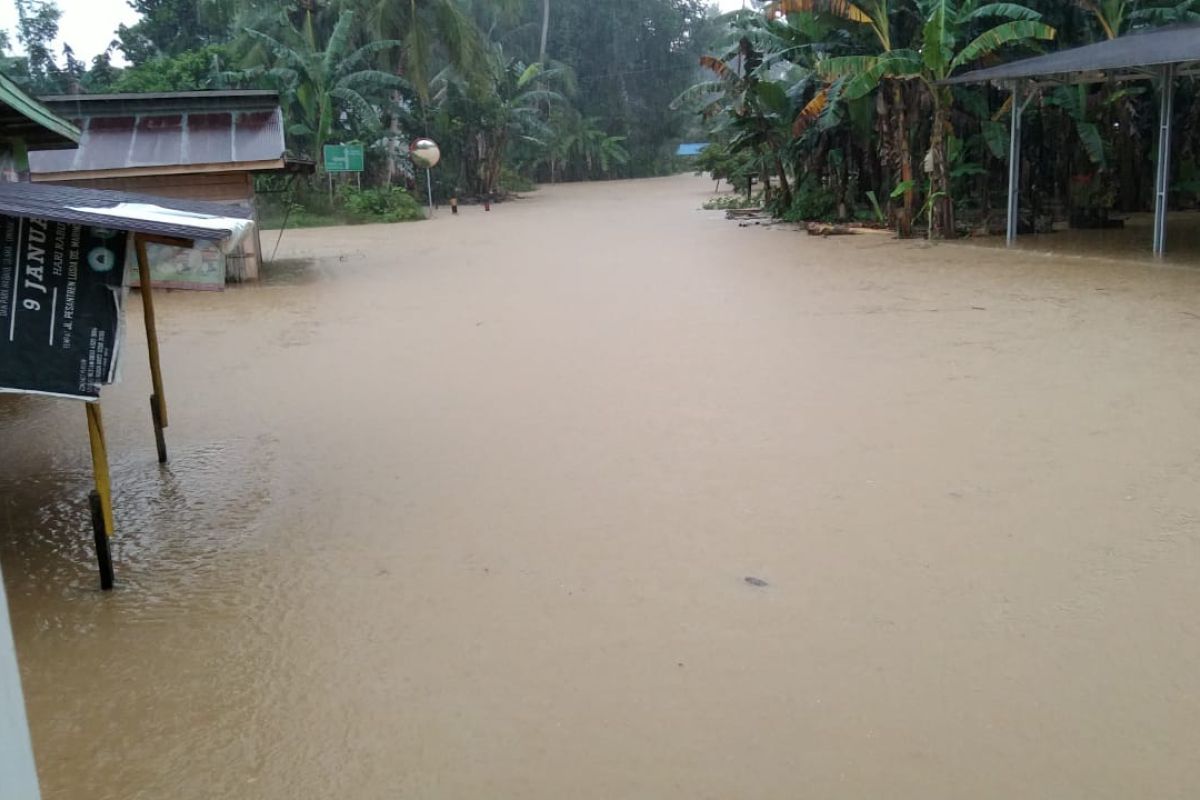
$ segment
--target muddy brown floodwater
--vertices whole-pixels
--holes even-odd
[[[123,382],[104,398],[116,481],[118,591],[98,592],[84,509],[89,480],[84,413],[78,405],[30,398],[0,400],[0,544],[40,773],[47,800],[511,798],[1194,798],[1200,774],[1200,271],[894,241],[877,234],[823,240],[784,230],[742,228],[698,207],[712,183],[686,178],[547,188],[522,201],[416,224],[290,232],[267,282],[218,294],[167,293],[158,301],[171,419],[169,468],[158,469],[147,411],[148,379],[136,297]]]

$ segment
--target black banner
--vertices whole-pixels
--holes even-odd
[[[0,391],[43,393],[90,399],[97,398],[102,384],[111,383],[115,376],[121,319],[120,292],[124,279],[126,234],[118,231],[35,219],[0,216]]]

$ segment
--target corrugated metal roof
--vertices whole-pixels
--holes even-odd
[[[1097,72],[1126,71],[1140,68],[1200,61],[1200,25],[1185,25],[1129,34],[1118,38],[971,72],[946,80],[946,84],[974,83]]]
[[[200,165],[228,165],[230,169],[247,168],[256,163],[282,160],[286,148],[282,115],[275,92],[195,92],[164,95],[113,95],[46,98],[47,106],[74,119],[83,133],[76,151],[30,154],[30,169],[35,174],[82,172]]]
[[[186,201],[133,193],[78,188],[60,184],[0,183],[0,215],[35,218],[195,240],[213,240],[215,232],[226,239],[234,233],[233,229],[192,226],[183,223],[119,218],[88,210],[110,208],[121,204],[146,204],[187,213],[216,217],[251,219],[253,211],[242,206],[196,201]]]

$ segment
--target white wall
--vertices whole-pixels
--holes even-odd
[[[2,574],[0,574],[0,797],[4,800],[39,800],[40,795],[25,711]]]

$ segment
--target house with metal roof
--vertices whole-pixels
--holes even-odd
[[[81,132],[78,150],[31,152],[29,160],[32,181],[156,195],[169,198],[240,204],[252,211],[255,207],[254,175],[288,169],[282,112],[276,91],[243,90],[167,93],[52,96],[41,100],[53,113],[71,120]],[[257,233],[225,259],[225,275],[234,280],[257,278],[261,262],[261,246]]]

